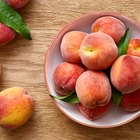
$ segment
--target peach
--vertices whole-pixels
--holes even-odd
[[[30,0],[4,0],[6,3],[15,9],[17,9],[21,8],[27,4]]]
[[[84,39],[87,34],[83,32],[77,31],[72,31],[70,32],[69,32],[66,34],[64,36],[61,43],[61,51],[62,57],[63,57],[65,61],[73,63],[81,63],[81,60],[79,55],[79,51],[82,40]]]
[[[83,72],[78,78],[76,82],[76,92],[79,99],[82,104],[87,107],[103,106],[107,104],[110,100],[111,96],[111,86],[108,78],[104,72],[100,72],[88,70],[88,71]]]
[[[126,28],[123,22],[116,18],[111,16],[104,16],[106,17],[102,17],[96,20],[93,24],[91,28],[92,32],[102,32],[107,34],[113,38],[116,43],[118,43],[123,36],[124,36],[126,29]]]
[[[67,62],[62,62],[64,63],[59,64],[56,68],[54,72],[54,76],[53,74],[54,79],[55,89],[58,94],[63,95],[67,95],[71,92],[75,90],[75,86],[77,79],[84,71],[84,69],[76,64],[72,64]]]
[[[16,34],[15,33],[12,29],[5,25],[1,23],[0,24],[0,46],[5,45],[14,39]]]
[[[123,95],[122,100],[120,104],[120,105],[122,108],[123,109],[126,111],[128,111],[132,112],[140,110],[140,89],[136,91],[128,94]]]
[[[128,49],[127,50],[127,54],[134,55],[135,56],[139,56],[140,58],[140,39],[134,39],[136,38],[132,39],[129,41]]]
[[[121,56],[116,60],[112,66],[111,71],[110,78],[111,76],[111,81],[115,88],[119,90],[122,94],[125,94],[133,92],[139,89],[140,87],[140,58],[136,56],[127,55],[123,55]]]
[[[109,103],[103,106],[99,106],[92,108],[88,108],[84,106],[80,103],[78,103],[78,106],[77,104],[79,111],[80,109],[81,114],[86,117],[86,118],[90,120],[94,120],[99,118],[105,115],[109,110],[111,106],[111,102],[109,102]]]
[[[102,70],[107,68],[110,67],[115,60],[118,56],[118,49],[114,41],[109,35],[99,32],[95,33],[92,33],[86,36],[82,42],[80,48],[80,55],[82,62],[87,68],[95,70]]]
[[[31,116],[33,112],[33,105],[34,107],[33,98],[32,100],[31,96],[27,95],[27,91],[24,88],[20,87],[11,87],[13,88],[9,88],[0,92],[0,126],[4,128],[10,129],[14,129],[19,127],[23,125]]]

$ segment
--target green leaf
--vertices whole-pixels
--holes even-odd
[[[31,40],[31,35],[29,30],[26,24],[22,18],[14,9],[9,6],[2,0],[0,0],[0,22],[1,22],[14,30],[18,33],[19,33],[26,39]]]
[[[72,103],[72,104],[76,104],[80,102],[75,91],[72,91],[69,95],[65,96],[56,96],[50,95],[51,97],[56,99],[61,100],[65,102]]]
[[[117,107],[120,105],[122,98],[122,94],[116,89],[112,86],[112,97],[113,101]]]
[[[124,35],[121,39],[117,45],[119,50],[119,56],[126,54],[128,46],[129,40],[130,40],[129,29],[127,29]]]

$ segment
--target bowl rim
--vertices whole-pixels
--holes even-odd
[[[44,69],[44,74],[45,84],[47,88],[49,94],[50,96],[51,92],[49,86],[48,81],[46,77],[47,71],[47,67],[46,67],[48,63],[49,55],[51,51],[55,46],[53,45],[56,40],[61,33],[62,32],[68,27],[73,24],[79,20],[88,16],[105,15],[103,16],[107,15],[114,16],[119,16],[123,17],[127,19],[133,23],[140,28],[140,23],[134,20],[130,17],[123,14],[122,14],[115,12],[108,12],[101,11],[97,12],[90,12],[81,16],[79,16],[76,18],[72,20],[62,27],[57,33],[52,40],[50,45],[45,54]],[[137,114],[133,117],[128,120],[122,122],[122,123],[106,126],[99,126],[87,124],[79,121],[73,118],[63,110],[55,99],[51,98],[53,102],[59,110],[67,116],[67,117],[75,122],[84,126],[87,126],[93,128],[112,128],[121,126],[130,122],[134,120],[140,116],[140,113]]]

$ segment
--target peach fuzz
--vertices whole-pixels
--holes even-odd
[[[21,8],[27,4],[30,0],[4,0],[6,3],[15,9],[17,9]]]
[[[116,43],[118,43],[123,36],[124,36],[126,29],[126,28],[123,22],[116,18],[111,16],[104,16],[106,17],[102,17],[96,20],[93,24],[91,28],[91,31],[94,32],[102,32],[107,34],[113,38]]]
[[[107,68],[110,67],[115,60],[118,56],[118,49],[114,41],[109,35],[99,32],[95,33],[92,33],[87,35],[82,42],[81,46],[80,47],[80,55],[82,62],[87,68],[95,70],[102,70]]]
[[[140,110],[140,89],[136,91],[128,94],[123,95],[122,100],[120,104],[120,106],[121,106],[123,110],[127,111],[132,112]]]
[[[31,96],[27,95],[27,91],[24,88],[20,87],[13,87],[2,91],[1,93],[0,91],[0,126],[4,128],[10,129],[14,129],[19,127],[23,125],[31,116],[33,112],[34,105],[33,98],[32,100]]]
[[[0,36],[1,34],[0,39],[0,46],[1,46],[5,45],[14,39],[16,34],[15,33],[12,29],[5,25],[1,23],[0,24]]]
[[[134,39],[136,38],[132,39],[129,41],[128,49],[127,50],[127,54],[134,55],[135,56],[139,56],[140,58],[140,39]]]
[[[74,90],[75,90],[75,86],[77,79],[84,71],[85,70],[81,67],[75,64],[67,63],[69,62],[66,62],[59,64],[56,68],[54,72],[53,79],[54,77],[54,83],[56,92],[61,95],[67,95]]]
[[[107,77],[105,73],[101,72],[93,71],[89,70],[84,72],[78,77],[76,84],[76,92],[79,99],[82,104],[86,107],[105,106],[110,100],[111,96],[111,88],[108,77]]]
[[[109,110],[111,106],[111,100],[109,103],[103,106],[99,106],[92,108],[88,108],[84,106],[80,103],[77,104],[77,106],[83,116],[84,116],[89,120],[94,120],[99,118],[105,115]]]
[[[61,44],[61,51],[62,57],[63,57],[65,61],[73,63],[81,63],[81,60],[79,55],[79,51],[81,43],[87,34],[87,33],[82,32],[78,31],[73,31],[66,33],[63,38]]]
[[[111,71],[111,75],[110,73],[111,79],[111,81],[115,88],[119,90],[122,94],[125,94],[133,92],[139,89],[140,87],[140,58],[136,56],[127,55],[123,55],[121,56],[116,60],[112,66]]]

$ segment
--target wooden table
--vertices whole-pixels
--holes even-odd
[[[131,17],[136,20],[140,22],[140,0],[95,0],[97,1],[89,0],[32,0],[25,8],[18,10],[24,18],[30,28],[33,40],[31,41],[24,40],[21,36],[17,35],[16,39],[12,43],[7,46],[0,48],[0,62],[2,65],[2,76],[0,86],[0,90],[10,87],[15,86],[22,86],[27,89],[29,94],[32,95],[35,100],[36,104],[34,113],[31,119],[22,127],[16,130],[7,130],[0,128],[0,140],[88,140],[104,140],[102,139],[111,140],[140,140],[140,119],[138,118],[132,122],[126,125],[120,127],[108,129],[99,129],[86,127],[78,124],[74,122],[68,118],[53,104],[51,99],[48,95],[44,80],[44,62],[45,54],[51,42],[58,31],[66,24],[77,17],[90,12],[105,11],[110,11],[119,12],[123,14]]]

